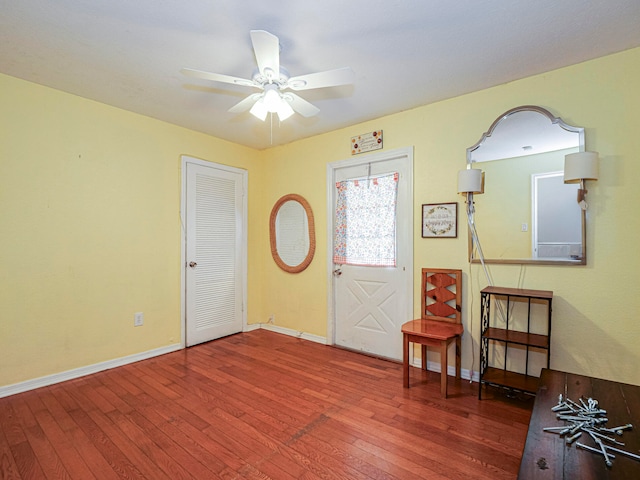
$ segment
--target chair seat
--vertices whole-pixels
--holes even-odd
[[[438,340],[447,340],[463,334],[464,328],[462,324],[451,323],[437,320],[421,319],[417,319],[408,322],[402,325],[402,333],[416,336]]]

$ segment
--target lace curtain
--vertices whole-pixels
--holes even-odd
[[[398,172],[368,179],[348,180],[336,183],[338,194],[336,208],[336,225],[334,235],[334,263],[369,266],[396,266],[396,213]]]

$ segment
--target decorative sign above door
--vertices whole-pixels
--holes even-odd
[[[383,148],[383,133],[381,129],[377,131],[371,132],[355,136],[351,138],[351,153],[354,155],[371,151],[378,150]]]

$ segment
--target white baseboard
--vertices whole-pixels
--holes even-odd
[[[326,345],[327,341],[326,337],[319,336],[308,333],[274,325],[270,324],[262,323],[264,324],[249,325],[248,327],[252,327],[261,328],[270,331],[290,336],[307,340]]]
[[[179,344],[173,344],[164,347],[119,358],[62,372],[33,379],[18,383],[0,387],[0,398],[32,390],[38,388],[51,385],[106,370],[176,351],[183,347]]]
[[[474,382],[479,382],[479,372],[475,371],[473,373],[473,379],[471,377],[469,369],[461,369],[461,378],[466,380],[470,380]],[[427,361],[427,370],[432,371],[439,373],[441,372],[441,367],[440,363],[438,363]],[[411,365],[417,368],[421,368],[422,367],[420,358],[414,358]],[[455,376],[456,372],[455,367],[449,365],[447,368],[447,374],[450,376]]]

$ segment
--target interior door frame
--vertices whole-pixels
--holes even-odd
[[[327,264],[326,281],[328,286],[327,291],[327,344],[335,345],[336,320],[335,315],[335,295],[333,251],[334,215],[333,213],[335,201],[335,171],[341,168],[350,167],[391,160],[407,156],[410,166],[407,183],[410,212],[414,211],[413,178],[414,167],[413,156],[413,147],[404,147],[383,152],[378,152],[332,162],[327,164],[327,221],[326,236],[327,244]],[[414,221],[413,214],[409,222],[412,231],[408,234],[412,243],[408,262],[405,288],[408,293],[407,298],[407,312],[413,312],[413,263],[414,259],[413,248],[414,238],[413,231]]]
[[[563,176],[563,171],[553,171],[555,172],[535,173],[531,175],[532,209],[531,231],[532,233],[532,258],[536,259],[540,258],[538,248],[539,239],[540,215],[539,203],[540,195],[540,184],[546,180]],[[583,211],[576,205],[574,200],[580,185],[576,184],[564,184],[562,187],[565,191],[566,198],[560,202],[566,215],[572,215],[573,219],[580,218],[582,223],[575,230],[571,228],[571,237],[576,237],[574,240],[580,239],[583,256],[585,259],[585,247],[584,228],[581,234],[575,235],[584,224]],[[562,243],[577,245],[579,242],[570,240]],[[574,205],[574,213],[566,212],[567,209],[571,209]]]
[[[187,164],[193,164],[224,171],[240,174],[242,178],[242,230],[241,239],[242,263],[240,270],[242,277],[241,283],[242,287],[242,330],[247,331],[247,289],[248,269],[247,264],[248,242],[248,194],[248,174],[246,170],[216,163],[185,155],[181,155],[181,196],[180,211],[181,233],[181,261],[180,265],[181,279],[180,287],[181,291],[180,311],[181,319],[181,347],[186,349],[186,268],[187,264],[186,251],[186,219],[187,181]]]

